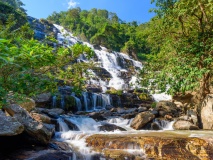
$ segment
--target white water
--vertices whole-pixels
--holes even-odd
[[[71,145],[74,150],[75,150],[76,154],[80,154],[82,160],[92,160],[92,156],[96,154],[98,154],[90,149],[92,148],[87,147],[86,140],[87,137],[92,135],[95,134],[136,134],[140,133],[141,134],[145,133],[146,134],[153,131],[143,130],[141,130],[137,131],[131,128],[130,126],[132,119],[124,119],[120,117],[109,118],[108,120],[100,122],[96,122],[94,119],[84,116],[74,116],[70,117],[66,117],[66,120],[67,119],[76,125],[80,130],[81,131],[72,131],[68,129],[68,127],[61,117],[58,121],[61,126],[60,128],[61,130],[55,134],[55,138],[59,141],[64,141]],[[144,155],[143,151],[138,144],[133,143],[129,143],[124,150],[123,148],[122,151],[125,151],[130,153],[134,155],[137,155],[143,157]],[[111,132],[99,131],[99,127],[103,124],[105,124],[106,123],[113,124],[121,127],[127,130],[128,131],[120,131],[116,130]],[[172,123],[163,122],[164,129],[168,131]]]
[[[130,72],[129,67],[126,62],[131,63],[131,67],[139,69],[142,69],[142,63],[133,59],[126,54],[122,53],[116,52],[109,53],[105,47],[101,47],[101,50],[94,49],[94,47],[90,44],[86,42],[82,42],[84,44],[90,47],[94,50],[98,60],[97,63],[98,65],[99,63],[99,67],[102,67],[108,71],[112,77],[109,81],[104,81],[93,72],[92,74],[99,79],[90,79],[87,83],[96,85],[102,87],[103,92],[107,91],[107,87],[112,87],[118,90],[123,89],[121,90],[136,88],[140,88],[140,87],[137,82],[137,74],[136,74],[132,75],[132,78],[127,82],[119,76],[122,75],[122,72]],[[54,26],[61,32],[57,34],[57,39],[59,43],[65,46],[70,46],[80,42],[82,41],[78,40],[78,38],[74,37],[72,33],[71,33],[66,30],[61,26],[54,24]],[[166,100],[171,100],[171,96],[164,94],[153,94],[153,98],[155,101]],[[87,61],[86,59],[82,58],[84,56],[80,56],[79,59],[85,62]],[[136,72],[137,73],[137,70],[135,70]]]
[[[104,81],[93,71],[89,71],[93,77],[88,82],[88,84],[102,87],[102,92],[106,92],[107,88],[112,87],[118,90],[126,90],[134,88],[140,87],[137,83],[137,69],[141,69],[143,67],[141,62],[135,60],[123,53],[114,52],[110,53],[103,47],[99,50],[93,48],[93,46],[86,42],[82,43],[94,49],[95,53],[97,59],[96,63],[101,67],[105,69],[112,77]],[[95,134],[125,134],[146,133],[151,131],[136,131],[130,127],[131,121],[126,119],[120,118],[111,118],[103,122],[106,123],[110,123],[126,129],[128,131],[117,131],[107,132],[99,131],[99,126],[100,128],[102,122],[97,122],[90,118],[86,117],[70,117],[69,119],[72,123],[76,124],[80,131],[67,131],[66,125],[62,124],[65,123],[61,120],[59,124],[63,126],[60,133],[56,133],[56,139],[68,142],[71,145],[83,155],[83,159],[91,159],[91,155],[95,154],[95,152],[92,152],[91,149],[86,146],[85,140],[87,136]],[[74,94],[71,95],[75,98],[78,111],[80,111],[84,108],[85,111],[93,110],[97,110],[104,109],[108,105],[112,105],[112,100],[108,94],[98,93],[93,93],[89,96],[86,92],[82,92],[82,97],[75,96]],[[54,26],[59,30],[58,37],[59,44],[61,44],[65,46],[69,46],[74,44],[80,42],[79,40],[70,33],[66,31],[63,27],[56,25]],[[129,145],[126,149],[126,151],[136,154],[143,154],[140,148],[133,146]],[[154,94],[153,97],[156,101],[167,100],[172,98],[164,94]],[[132,67],[135,69],[135,73],[131,75],[130,79],[123,79],[123,75],[131,72],[130,67]],[[166,130],[171,130],[172,124],[168,123],[167,125],[166,123],[160,127]],[[78,61],[88,62],[87,61],[82,54]],[[62,108],[65,104],[61,102]],[[77,159],[75,156],[73,159]]]
[[[68,126],[64,121],[62,118],[58,118],[57,121],[59,125],[59,131],[62,132],[68,132],[69,131],[69,127]]]

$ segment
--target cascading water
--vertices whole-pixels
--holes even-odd
[[[95,93],[92,94],[92,98],[93,110],[97,109],[96,108],[97,98],[98,95]]]
[[[57,96],[53,96],[52,99],[52,107],[55,108],[56,106],[56,100]]]
[[[86,111],[88,111],[88,96],[87,92],[83,92],[82,94],[84,101],[85,112]]]
[[[69,131],[69,127],[68,126],[64,121],[62,118],[58,118],[57,121],[57,122],[59,125],[59,131],[61,132],[65,132]]]
[[[130,57],[124,53],[114,52],[109,53],[106,48],[103,47],[99,50],[95,49],[92,45],[86,42],[81,42],[70,33],[60,26],[56,25],[54,26],[59,30],[58,37],[59,44],[66,46],[66,47],[80,42],[92,48],[95,52],[95,57],[97,57],[92,60],[97,63],[101,71],[89,70],[92,76],[94,77],[87,81],[88,85],[93,85],[102,88],[102,93],[92,93],[82,92],[81,96],[70,92],[69,94],[63,93],[61,100],[61,108],[64,108],[67,102],[63,95],[68,95],[74,98],[76,106],[76,111],[101,111],[108,106],[113,106],[113,105],[121,107],[121,102],[120,98],[114,99],[108,94],[104,93],[110,88],[113,88],[117,90],[124,90],[133,89],[137,87],[137,70],[142,68],[141,62],[135,60]],[[97,122],[94,119],[87,117],[71,116],[73,117],[65,117],[67,118],[81,130],[79,131],[67,131],[66,125],[64,125],[64,121],[60,119],[58,121],[59,125],[62,125],[61,132],[56,133],[55,137],[57,140],[66,141],[76,149],[76,153],[81,152],[81,159],[88,160],[96,153],[92,152],[86,145],[85,139],[89,136],[95,134],[118,134],[116,133],[128,134],[139,133],[130,127],[132,119],[124,119],[119,117],[115,117],[109,118],[105,121]],[[99,131],[99,127],[103,124],[110,124],[118,126],[123,128],[128,131],[119,131],[111,132]],[[128,144],[124,150],[133,154],[143,155],[141,148],[136,144]],[[172,126],[165,123],[155,122],[163,129],[172,129],[167,126]],[[77,62],[88,62],[83,53],[78,59]],[[57,97],[55,95],[53,98],[53,106],[56,106]],[[79,159],[77,154],[74,154],[73,160]],[[103,75],[108,75],[104,78]]]
[[[175,121],[171,121],[165,120],[155,119],[154,122],[163,130],[174,130],[172,126],[173,126],[174,122]]]
[[[76,106],[78,111],[81,111],[82,109],[82,105],[81,101],[77,96],[76,98],[75,93],[72,93],[71,96],[74,97]]]

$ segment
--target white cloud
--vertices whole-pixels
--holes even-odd
[[[70,0],[68,3],[68,9],[73,8],[75,8],[79,3],[74,0]]]

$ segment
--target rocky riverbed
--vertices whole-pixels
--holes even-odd
[[[27,159],[37,160],[48,159],[58,159],[89,160],[96,160],[103,159],[116,160],[125,159],[129,160],[142,159],[178,159],[195,160],[200,159],[205,160],[213,159],[213,136],[211,118],[212,113],[210,109],[213,103],[212,95],[208,95],[202,104],[201,115],[197,114],[193,109],[188,108],[185,113],[183,102],[171,101],[160,101],[153,107],[151,102],[147,103],[143,106],[121,107],[106,106],[103,108],[87,111],[84,110],[73,113],[69,110],[64,110],[60,108],[41,108],[39,104],[43,100],[40,96],[40,101],[37,99],[28,99],[25,103],[19,104],[12,104],[0,110],[0,159],[16,159],[20,160]],[[210,116],[210,120],[205,118]],[[52,99],[50,97],[45,100]],[[201,116],[201,121],[198,120]]]

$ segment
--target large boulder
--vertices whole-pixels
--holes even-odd
[[[17,121],[23,125],[24,127],[25,132],[39,142],[43,144],[47,144],[50,141],[53,134],[55,130],[55,126],[50,124],[40,123],[34,120],[27,111],[23,108],[16,104],[11,104],[10,106],[4,107],[4,111],[5,109],[9,114],[11,116],[17,119]]]
[[[197,126],[190,122],[185,120],[180,120],[176,121],[173,125],[173,128],[176,130],[199,130],[198,126]]]
[[[24,126],[20,123],[14,118],[9,116],[6,116],[4,112],[1,109],[0,111],[0,136],[12,136],[20,134],[24,131]]]
[[[38,95],[34,98],[36,105],[37,106],[45,106],[49,103],[51,103],[51,93],[43,93]]]
[[[208,94],[210,95],[207,95],[202,104],[201,109],[201,122],[204,130],[205,129],[209,129],[209,130],[213,129],[213,94]]]
[[[130,126],[135,129],[138,130],[142,129],[146,124],[155,118],[155,115],[150,112],[146,111],[147,112],[142,112],[136,115],[136,116],[131,123],[131,124]]]

